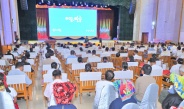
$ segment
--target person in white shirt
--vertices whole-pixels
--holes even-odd
[[[136,60],[142,60],[142,57],[138,55],[138,51],[136,50],[134,50],[134,57],[133,55],[135,61]]]
[[[44,92],[44,96],[46,97],[48,102],[50,102],[51,98],[51,96],[53,93],[53,84],[56,83],[63,83],[62,79],[61,81],[62,77],[61,72],[60,70],[54,70],[52,74],[54,81],[48,84],[47,85]]]
[[[56,71],[57,67],[57,63],[56,62],[52,62],[51,65],[51,69],[47,71],[47,74],[52,74],[55,69]]]
[[[114,74],[112,70],[107,70],[105,74],[105,80],[98,81],[96,84],[96,89],[95,87],[96,94],[94,100],[93,109],[97,109],[99,101],[101,100],[99,100],[100,98],[101,92],[104,86],[107,85],[113,85],[113,82],[111,82],[114,77]]]
[[[170,70],[170,73],[175,73],[179,75],[179,70],[181,66],[183,63],[183,59],[179,58],[177,61],[177,64],[172,66]]]
[[[182,54],[181,47],[179,46],[178,45],[176,54],[173,55],[177,58],[178,57]]]
[[[167,51],[166,48],[163,48],[163,50],[161,54],[160,53],[160,57],[165,56],[171,56],[170,51]]]
[[[156,60],[154,58],[150,58],[150,65],[152,66],[152,70],[150,75],[153,76],[162,76],[163,74],[163,68],[161,66],[157,65],[156,64]]]
[[[88,57],[88,58],[87,62],[91,62],[89,60],[91,60],[95,58],[101,58],[97,56],[96,55],[96,50],[92,50],[92,56]],[[90,58],[91,59],[89,59],[89,58]]]

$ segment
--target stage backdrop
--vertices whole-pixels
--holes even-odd
[[[111,10],[97,10],[97,36],[91,37],[91,36],[87,38],[91,39],[94,38],[111,39],[111,38],[113,35],[113,30],[114,16],[114,12]],[[49,36],[49,17],[48,8],[38,8],[37,6],[36,10],[37,20],[37,29],[38,39],[41,40],[46,40],[51,38],[58,39],[69,39],[67,38],[75,39],[79,39],[85,36],[80,37],[82,36],[72,36],[68,37],[68,36],[53,37]],[[89,22],[90,24],[90,21]]]

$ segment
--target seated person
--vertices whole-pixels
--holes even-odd
[[[72,104],[71,105],[71,101],[73,97],[73,95],[76,90],[76,88],[74,84],[67,82],[62,82],[61,77],[61,71],[59,70],[54,70],[52,75],[54,80],[53,82],[49,83],[46,87],[45,91],[44,92],[44,96],[47,97],[48,102],[48,106],[49,106],[53,107],[51,106],[58,105],[55,107],[57,107],[61,104],[64,106],[62,107],[67,109],[70,108]],[[61,89],[61,88],[64,90],[60,91],[57,89]]]
[[[3,58],[3,55],[0,51],[0,60],[4,60],[7,67],[8,66],[11,64],[6,60],[8,59]]]
[[[69,62],[67,60],[70,58],[77,58],[75,55],[75,51],[73,50],[70,51],[70,56],[67,57],[66,64]]]
[[[47,74],[52,74],[55,69],[56,71],[57,67],[57,63],[56,62],[52,62],[51,65],[51,69],[47,71]]]
[[[13,53],[17,53],[17,55],[19,55],[18,50],[17,48],[13,48],[15,49],[11,52]]]
[[[112,46],[111,51],[115,51],[115,48],[113,47]]]
[[[29,85],[33,84],[32,83],[32,80],[29,78],[25,72],[23,72],[24,64],[21,62],[17,62],[15,66],[15,70],[11,70],[8,72],[8,76],[15,75],[25,75],[26,84]]]
[[[119,95],[119,97],[114,100],[110,105],[109,109],[121,109],[125,104],[130,103],[137,103],[137,102],[134,97],[133,94],[134,96],[135,90],[134,85],[132,81],[128,80],[118,80],[114,82],[114,86],[117,91]]]
[[[15,58],[13,54],[12,54],[10,50],[9,49],[5,55],[12,55],[13,59],[14,61],[15,59]]]
[[[133,56],[129,56],[129,62],[135,62],[134,57]]]
[[[116,57],[120,57],[120,53],[118,53],[120,52],[116,53]]]
[[[133,56],[135,60],[137,59],[138,60],[142,60],[142,57],[138,55],[138,51],[136,50],[134,50],[134,56]]]
[[[33,48],[31,46],[30,51],[31,52],[36,52],[32,50],[34,49]]]
[[[52,59],[51,58],[51,57],[49,53],[46,53],[45,55],[46,59],[44,60],[43,61],[43,65],[48,65],[49,63],[49,66],[52,62],[56,62]]]
[[[161,54],[160,53],[160,57],[165,56],[171,56],[171,54],[169,50],[168,52],[166,48],[163,48],[163,50]]]
[[[154,46],[154,44],[150,44],[152,45],[148,48],[148,51],[155,51]]]
[[[170,70],[170,73],[175,73],[179,75],[179,69],[183,63],[183,59],[179,58],[177,61],[177,64],[172,66]]]
[[[152,67],[152,71],[150,75],[153,76],[159,76],[163,75],[163,68],[161,66],[157,65],[156,64],[156,60],[154,58],[150,58],[150,64]],[[158,73],[158,71],[159,71],[159,72]]]
[[[127,50],[126,52],[123,46],[121,47],[119,52],[122,53],[127,53]]]
[[[128,69],[128,63],[127,62],[123,62],[122,65],[122,71],[127,71]]]
[[[91,50],[89,50],[88,49],[87,54],[91,54]]]
[[[98,105],[101,93],[102,90],[104,86],[110,84],[108,85],[113,85],[113,82],[110,82],[113,80],[114,76],[114,74],[112,70],[107,70],[105,74],[105,80],[98,81],[96,84],[96,89],[95,87],[96,94],[94,100],[94,106],[93,104],[94,108],[95,109],[99,106]]]
[[[141,102],[145,93],[146,90],[149,85],[153,83],[156,83],[156,80],[151,76],[150,76],[152,69],[152,67],[150,65],[146,64],[145,63],[141,70],[141,74],[143,74],[143,76],[138,77],[138,78],[135,83],[135,99],[139,102]]]
[[[32,59],[30,57],[30,53],[28,52],[26,52],[25,55],[27,59]]]
[[[17,106],[18,108],[17,100],[17,96],[16,98],[17,94],[17,92],[13,89],[15,88],[8,87],[6,84],[6,76],[4,74],[0,73],[0,93],[9,93],[4,95],[9,95],[10,97],[9,98],[11,98],[12,99],[8,99],[8,97],[7,96],[5,103],[6,101],[6,103],[8,107],[2,107],[0,108],[7,109],[13,109],[15,108],[10,108],[13,101],[14,104],[11,106],[13,107]],[[2,98],[1,100],[3,101]],[[6,105],[2,105],[5,106],[6,106]]]
[[[107,63],[108,62],[108,58],[107,57],[103,57],[103,63]]]
[[[91,64],[89,63],[88,62],[85,66],[85,71],[88,72],[92,72]]]
[[[83,61],[82,57],[78,57],[78,61],[79,63],[83,63]]]
[[[160,61],[159,60],[156,54],[152,54],[152,58],[156,60],[156,61]]]
[[[27,60],[28,59],[24,56],[22,56],[21,59],[22,64],[25,65],[30,65],[31,66],[31,64],[25,60]],[[31,68],[31,72],[33,72],[35,71]]]

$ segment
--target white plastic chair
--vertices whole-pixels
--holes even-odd
[[[15,109],[15,108],[12,97],[11,97],[9,93],[5,91],[1,92],[0,93],[0,108],[3,109]]]
[[[101,92],[99,100],[98,108],[96,109],[109,109],[109,107],[112,102],[113,101],[117,98],[117,94],[115,89],[113,85],[108,85],[104,86]]]
[[[109,63],[97,63],[97,69],[108,68],[114,68],[113,63],[111,62],[107,62]]]
[[[44,74],[43,77],[43,81],[44,83],[48,83],[53,82],[53,79],[52,74]],[[62,73],[62,79],[60,79],[64,82],[67,82],[67,80],[68,82],[67,75],[66,73]]]
[[[120,109],[141,109],[138,107],[140,106],[134,103],[129,103],[125,105]]]
[[[120,79],[133,79],[133,71],[114,71],[114,78],[115,80]]]
[[[134,66],[138,66],[138,62],[126,62],[128,63],[128,67]]]
[[[139,105],[140,108],[143,109],[157,109],[157,104],[158,96],[158,92],[159,88],[157,84],[153,83],[154,84],[150,84],[147,88],[145,92],[142,100],[140,104]]]

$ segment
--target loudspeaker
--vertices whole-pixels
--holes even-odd
[[[136,0],[132,0],[130,5],[129,14],[134,14],[135,13],[136,5]]]
[[[23,10],[28,10],[28,5],[27,0],[20,0],[21,8]]]

